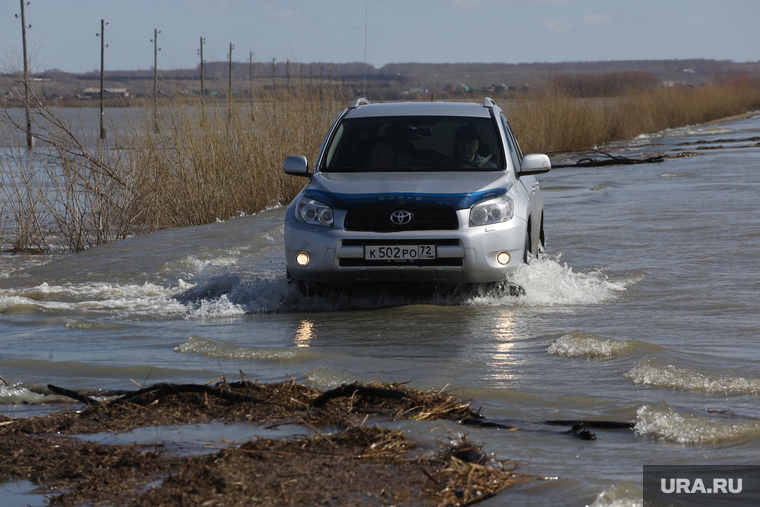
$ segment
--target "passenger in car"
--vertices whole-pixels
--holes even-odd
[[[459,168],[476,168],[493,169],[497,168],[496,164],[489,159],[492,157],[483,157],[477,153],[480,146],[480,139],[477,130],[472,125],[465,125],[458,128],[455,134],[454,145],[454,150],[452,160],[452,166]]]
[[[389,142],[381,139],[374,144],[370,152],[370,156],[368,166],[369,170],[386,169],[394,168],[394,150]]]

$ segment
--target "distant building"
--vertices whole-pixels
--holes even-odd
[[[104,88],[104,97],[111,98],[117,97],[120,98],[126,98],[131,97],[127,88]],[[85,88],[82,93],[83,97],[88,98],[95,98],[100,96],[100,88]]]
[[[448,84],[444,87],[444,91],[451,93],[472,93],[471,87],[463,83],[458,85]]]

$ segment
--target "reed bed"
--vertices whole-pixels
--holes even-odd
[[[274,101],[248,106],[218,107],[209,108],[168,105],[161,108],[163,115],[157,135],[148,116],[130,127],[122,146],[131,153],[131,160],[149,174],[152,211],[140,220],[151,230],[201,224],[238,215],[254,213],[288,201],[298,192],[305,181],[286,176],[281,170],[282,162],[287,155],[303,154],[313,161],[325,132],[334,116],[345,104],[336,100],[306,100],[294,95],[290,100],[277,97]]]
[[[0,151],[0,248],[17,252],[78,251],[99,244],[170,227],[198,225],[258,211],[290,201],[306,181],[283,174],[281,167],[285,155],[302,154],[314,160],[325,133],[338,112],[354,98],[340,90],[303,82],[286,89],[271,89],[247,103],[162,100],[157,109],[144,107],[108,126],[108,142],[95,140],[78,125],[64,122],[54,110],[32,97],[33,131],[39,144],[32,150],[6,144]],[[600,146],[673,127],[695,124],[760,109],[760,83],[747,76],[697,88],[651,88],[630,90],[617,97],[577,98],[557,86],[498,101],[505,108],[525,152],[552,152]],[[5,113],[0,129],[21,139],[24,127],[20,117]]]
[[[65,123],[55,112],[38,101],[33,104],[36,146],[32,151],[18,146],[4,146],[0,159],[0,247],[14,252],[79,251],[95,245],[166,228],[196,225],[253,213],[290,201],[304,184],[304,179],[286,176],[281,169],[285,155],[302,154],[313,160],[326,131],[336,115],[349,100],[341,95],[303,86],[284,93],[270,94],[251,104],[224,104],[204,105],[199,101],[179,104],[168,101],[160,103],[155,117],[152,108],[141,108],[133,115],[121,115],[119,122],[107,125],[107,142],[92,139],[76,122]],[[4,130],[24,130],[17,117],[5,114]]]
[[[678,87],[628,91],[619,97],[575,98],[560,90],[551,88],[535,94],[529,99],[512,102],[507,105],[510,120],[524,152],[553,152],[603,146],[610,143],[634,138],[639,135],[658,132],[666,129],[702,123],[760,109],[760,83],[747,79],[739,79],[713,85],[698,87]]]

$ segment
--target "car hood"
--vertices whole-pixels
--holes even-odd
[[[466,172],[372,173],[316,173],[303,192],[308,196],[325,203],[336,209],[345,209],[359,207],[391,207],[402,205],[407,207],[422,206],[450,206],[456,209],[466,209],[478,202],[506,194],[511,185],[503,171],[487,171],[479,172],[470,171]]]

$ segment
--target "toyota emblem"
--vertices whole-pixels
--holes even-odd
[[[396,225],[400,226],[409,224],[413,219],[413,213],[403,210],[398,210],[391,213],[390,218],[391,222]]]

